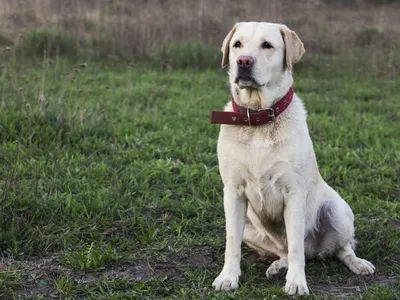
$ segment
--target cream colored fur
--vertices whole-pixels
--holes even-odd
[[[240,266],[242,240],[261,254],[274,254],[281,257],[266,270],[266,276],[270,278],[282,271],[287,271],[285,290],[288,294],[309,294],[305,273],[305,258],[322,257],[334,254],[355,273],[365,275],[374,273],[375,267],[369,262],[357,257],[354,252],[354,216],[349,206],[320,176],[306,121],[306,111],[300,98],[295,94],[292,103],[274,122],[256,127],[229,125],[221,125],[218,143],[218,155],[220,171],[224,186],[224,206],[226,222],[226,239],[225,264],[220,274],[213,283],[216,290],[230,290],[238,287],[238,280],[241,273]],[[269,107],[285,95],[293,83],[291,68],[299,60],[305,51],[302,43],[296,34],[283,25],[268,23],[237,23],[224,40],[222,48],[223,55],[222,66],[230,65],[229,74],[232,95],[239,105],[254,109]],[[236,79],[239,71],[236,60],[241,55],[254,57],[252,75],[257,84]],[[266,41],[273,45],[271,49],[262,48],[261,44]],[[231,112],[232,107],[229,102],[224,109]],[[240,47],[233,47],[238,40],[242,43]]]

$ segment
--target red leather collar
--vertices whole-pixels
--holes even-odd
[[[293,98],[294,92],[293,87],[290,87],[289,91],[287,92],[285,96],[273,105],[272,107],[263,109],[255,110],[239,106],[232,97],[232,102],[233,112],[221,111],[212,111],[210,116],[211,124],[243,125],[256,126],[272,122],[288,107],[291,102]]]

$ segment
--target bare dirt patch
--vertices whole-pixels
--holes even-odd
[[[36,297],[42,295],[53,295],[54,291],[54,281],[59,275],[73,273],[70,269],[61,266],[55,257],[47,257],[45,258],[33,257],[28,260],[24,261],[9,259],[3,259],[3,265],[6,266],[6,270],[15,271],[19,272],[21,275],[21,279],[23,282],[21,289],[16,291],[18,295],[28,297]]]
[[[131,277],[137,280],[144,280],[152,276],[163,276],[179,278],[182,273],[184,268],[194,268],[210,266],[213,264],[213,259],[211,249],[210,247],[200,247],[188,249],[178,255],[174,255],[163,260],[159,260],[151,258],[136,260],[130,264],[126,264],[116,269],[108,270],[104,272],[107,275],[119,277]]]
[[[139,281],[145,280],[155,276],[164,276],[178,280],[183,280],[183,273],[186,268],[212,268],[216,266],[214,254],[215,250],[210,247],[199,247],[195,248],[184,249],[181,253],[172,255],[164,259],[158,260],[154,257],[143,258],[114,268],[95,272],[89,272],[75,271],[61,265],[55,256],[43,258],[34,257],[26,261],[22,261],[9,259],[4,259],[1,263],[4,269],[17,270],[20,272],[23,283],[20,290],[16,291],[18,295],[25,297],[35,297],[39,296],[50,297],[58,297],[54,285],[54,280],[61,275],[67,275],[78,284],[86,284],[100,280],[104,275],[117,278],[127,278]],[[322,281],[310,282],[310,289],[314,294],[343,299],[353,296],[359,296],[369,288],[376,285],[397,285],[400,281],[393,275],[379,274],[371,277],[353,276],[348,276],[341,278],[336,278],[335,283],[325,283]],[[274,259],[273,257],[260,257],[255,252],[249,251],[244,252],[245,259],[258,264],[263,264],[267,267]]]
[[[327,284],[320,284],[312,286],[312,290],[317,294],[321,294],[325,296],[334,297],[337,299],[346,299],[349,297],[359,296],[369,288],[375,285],[395,285],[399,283],[399,280],[394,277],[382,274],[381,274],[367,278],[368,277],[354,276],[349,278],[343,279],[343,284],[333,284],[335,285]]]
[[[132,263],[133,264],[128,264],[115,269],[105,271],[104,274],[115,277],[119,278],[123,278],[127,277],[132,278],[139,281],[148,279],[150,277],[159,275],[160,276],[176,277],[179,273],[176,267],[168,263],[152,262],[144,260],[140,260]]]

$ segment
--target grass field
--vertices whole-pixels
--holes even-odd
[[[183,69],[163,70],[128,64],[103,65],[91,63],[80,65],[60,58],[53,61],[30,60],[24,63],[9,59],[1,68],[0,88],[0,299],[49,299],[260,299],[285,298],[283,291],[284,278],[272,282],[266,279],[265,272],[272,258],[260,258],[247,248],[243,251],[241,286],[236,292],[216,293],[210,285],[223,266],[225,232],[222,199],[222,185],[218,170],[216,148],[219,127],[209,125],[209,110],[221,108],[230,97],[226,73],[216,68],[203,70]],[[356,235],[359,241],[358,255],[373,262],[377,268],[376,276],[368,278],[357,277],[335,259],[307,262],[306,271],[312,299],[338,296],[371,299],[400,299],[400,247],[399,167],[400,161],[400,81],[398,77],[372,76],[350,68],[346,70],[320,62],[314,65],[301,65],[295,75],[295,90],[305,102],[309,113],[308,122],[322,176],[350,203],[356,218]]]

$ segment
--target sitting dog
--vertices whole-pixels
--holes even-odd
[[[211,113],[211,123],[222,124],[217,146],[220,172],[224,186],[224,207],[226,222],[226,237],[225,264],[220,274],[213,283],[216,290],[231,290],[238,287],[238,279],[241,273],[240,266],[242,240],[261,254],[276,254],[279,258],[270,265],[266,272],[268,279],[287,269],[285,292],[291,295],[309,294],[305,273],[305,258],[323,257],[334,254],[354,273],[363,275],[374,274],[375,267],[369,262],[355,256],[354,219],[351,207],[321,178],[306,121],[306,111],[300,98],[294,93],[292,71],[293,65],[300,60],[305,51],[303,44],[295,32],[280,24],[250,22],[236,24],[223,41],[222,50],[222,68],[228,66],[232,98],[223,111]]]

